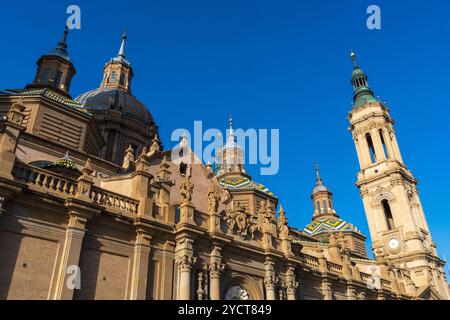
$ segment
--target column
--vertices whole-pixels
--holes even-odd
[[[213,250],[212,250],[209,268],[210,282],[209,281],[210,289],[210,300],[219,300],[221,299],[220,295],[221,291],[220,286],[220,277],[225,267],[222,263],[221,251],[221,247],[215,246]]]
[[[177,258],[176,262],[178,266],[179,273],[178,300],[191,300],[191,273],[192,267],[196,262],[197,259],[189,255],[184,255]]]
[[[83,275],[80,271],[79,266],[79,262],[83,241],[86,231],[86,225],[88,220],[93,216],[82,212],[78,207],[78,204],[73,203],[71,199],[66,202],[66,207],[69,207],[69,221],[67,229],[63,248],[60,261],[53,299],[58,300],[72,300],[74,296],[74,289],[79,288],[80,280]]]
[[[221,299],[220,292],[221,292],[220,285],[220,276],[222,272],[224,269],[224,265],[217,262],[213,262],[209,267],[210,281],[210,299],[213,300],[219,300]]]
[[[296,280],[295,275],[295,268],[293,267],[289,267],[286,277],[287,278],[286,285],[287,300],[296,300],[296,292],[299,284]]]
[[[362,134],[358,136],[358,139],[360,148],[361,156],[363,163],[362,169],[364,169],[368,166],[372,164],[372,159],[371,161],[370,153],[365,134]]]
[[[354,286],[350,284],[348,284],[347,291],[347,299],[350,300],[357,300],[356,294],[356,290]]]
[[[374,128],[374,129],[371,130],[371,135],[374,146],[375,151],[376,155],[377,162],[380,162],[386,160],[386,156],[384,151],[383,144],[381,138],[379,129]]]
[[[269,300],[276,300],[276,290],[275,290],[278,280],[275,275],[274,267],[274,263],[272,260],[268,259],[267,260],[265,264],[266,276],[264,282],[265,287],[266,291],[266,299]]]
[[[357,137],[354,137],[354,139],[357,155],[360,165],[361,169],[362,168],[365,166],[364,159],[362,153],[361,146],[360,148],[360,143],[361,143],[359,139],[361,138]]]
[[[391,139],[393,146],[393,150],[394,148],[397,158],[397,160],[403,164],[404,163],[403,160],[398,143],[395,133],[392,133],[392,141]]]
[[[385,128],[382,129],[383,138],[385,142],[388,154],[388,158],[390,159],[394,159],[395,157],[395,155],[392,143],[388,130]]]
[[[333,300],[333,296],[331,286],[331,284],[325,276],[322,280],[322,293],[324,300]]]
[[[150,244],[152,237],[143,230],[138,229],[135,242],[134,257],[133,263],[132,278],[132,283],[130,295],[130,300],[145,300],[146,296],[148,280],[148,274],[151,245]]]

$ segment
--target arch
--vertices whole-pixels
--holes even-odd
[[[227,291],[236,286],[240,286],[241,287],[248,292],[249,296],[249,300],[264,300],[264,295],[261,289],[256,280],[252,277],[245,275],[233,273],[228,276],[228,277],[224,279],[222,287],[221,297],[225,298]]]
[[[382,187],[384,188],[378,188],[376,192],[376,195],[373,197],[372,204],[373,207],[377,207],[382,204],[380,203],[384,200],[388,200],[390,204],[391,203],[396,201],[396,198],[394,194],[387,189],[388,188]]]
[[[395,225],[394,220],[392,213],[391,207],[389,201],[386,199],[385,199],[381,201],[381,207],[383,211],[384,216],[387,226],[388,230],[390,231],[395,229]]]

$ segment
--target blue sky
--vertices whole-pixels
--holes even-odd
[[[368,74],[372,88],[389,106],[395,119],[399,142],[407,165],[419,180],[422,200],[434,239],[437,243],[441,257],[445,254],[450,257],[450,222],[447,209],[450,154],[447,128],[450,115],[449,89],[450,83],[450,25],[447,21],[450,4],[445,1],[382,1],[346,0],[299,1],[207,0],[177,1],[173,0],[129,1],[41,1],[1,2],[0,7],[0,25],[2,31],[0,55],[1,67],[0,88],[21,88],[33,80],[36,58],[54,47],[61,35],[68,4],[78,4],[82,11],[82,29],[69,35],[69,52],[78,72],[71,87],[73,96],[97,87],[101,81],[103,64],[117,53],[123,28],[128,28],[127,58],[133,63],[135,75],[132,85],[133,94],[146,104],[158,123],[165,147],[171,147],[170,136],[175,128],[192,128],[195,120],[201,120],[205,128],[226,128],[229,114],[233,113],[236,126],[242,128],[280,128],[280,173],[272,177],[258,177],[258,167],[248,168],[256,180],[266,185],[279,196],[287,212],[291,224],[302,227],[310,222],[312,214],[310,194],[314,185],[314,160],[319,162],[324,181],[334,192],[337,212],[369,235],[361,199],[354,184],[359,167],[347,120],[352,100],[352,89],[349,81],[352,69],[349,53],[351,49],[356,51],[360,65]],[[382,9],[382,31],[371,31],[366,28],[366,8],[377,3]]]

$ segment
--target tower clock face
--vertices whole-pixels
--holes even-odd
[[[225,300],[239,300],[243,301],[250,300],[250,296],[248,292],[240,286],[233,286],[227,290],[225,297]]]
[[[394,239],[396,238],[389,240],[388,244],[389,248],[393,250],[397,250],[399,248],[400,244],[400,242],[396,239]]]

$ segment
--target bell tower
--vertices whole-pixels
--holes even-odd
[[[379,259],[381,258],[399,268],[408,270],[415,285],[419,290],[431,285],[444,299],[450,299],[450,295],[444,270],[445,262],[438,257],[436,246],[432,239],[425,215],[421,203],[417,186],[418,182],[404,164],[394,128],[394,121],[387,106],[376,99],[369,85],[367,76],[359,67],[354,53],[351,53],[354,66],[351,82],[354,90],[354,99],[353,108],[349,115],[350,128],[355,144],[361,170],[358,174],[357,186],[360,190],[372,239],[374,255]]]

